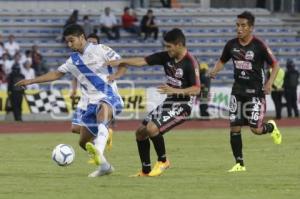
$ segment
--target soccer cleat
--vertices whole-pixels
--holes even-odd
[[[148,175],[148,176],[153,177],[160,176],[163,172],[165,170],[169,168],[170,167],[170,163],[169,160],[166,160],[166,162],[158,161],[156,163],[153,169],[152,170]]]
[[[147,177],[150,175],[147,173],[143,173],[145,172],[141,171],[133,175],[129,176],[130,177]]]
[[[271,134],[272,139],[273,137],[273,142],[276,144],[281,144],[282,140],[282,136],[278,128],[277,127],[277,126],[274,120],[270,120],[267,122],[273,124],[274,128]]]
[[[106,148],[109,152],[112,148],[112,145],[113,131],[110,127],[108,130],[109,133],[108,138],[108,139],[106,143]]]
[[[97,149],[95,147],[91,142],[87,142],[85,146],[88,153],[91,159],[90,161],[89,159],[89,163],[93,163],[97,165],[100,165],[101,162],[99,153]]]
[[[230,170],[227,171],[230,172],[235,172],[246,171],[246,167],[245,166],[241,166],[240,163],[235,164]]]
[[[98,169],[95,171],[89,174],[88,177],[98,177],[111,174],[112,173],[115,171],[114,167],[110,165],[109,169],[105,170]]]

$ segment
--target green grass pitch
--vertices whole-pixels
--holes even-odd
[[[200,199],[287,199],[300,198],[300,139],[299,128],[282,128],[283,140],[282,146],[273,144],[269,135],[263,136],[254,135],[244,128],[243,134],[244,154],[247,171],[240,173],[230,173],[226,172],[234,163],[229,144],[228,129],[224,129],[173,131],[166,134],[165,139],[168,156],[171,162],[171,168],[165,172],[162,176],[154,178],[128,178],[140,169],[140,165],[133,133],[114,132],[113,151],[106,153],[108,160],[116,167],[116,172],[109,176],[90,179],[86,176],[96,168],[86,163],[88,159],[87,154],[77,146],[79,136],[70,133],[52,134],[0,134],[0,141],[1,150],[0,155],[0,199],[90,199],[94,198],[101,199],[131,199],[135,198],[142,199],[187,199],[191,198]],[[51,158],[52,149],[59,143],[71,144],[75,148],[76,154],[74,163],[67,167],[60,167],[55,165]],[[152,149],[152,164],[156,156]]]

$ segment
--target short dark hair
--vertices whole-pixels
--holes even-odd
[[[96,35],[98,34],[92,33],[90,34],[89,34],[87,38],[93,38],[97,40],[97,44],[98,43],[100,42],[100,38]]]
[[[71,24],[66,27],[65,28],[63,32],[63,36],[65,37],[70,35],[77,36],[84,35],[85,37],[84,29],[82,28],[83,27],[77,24]]]
[[[129,7],[125,7],[124,10],[124,12],[128,11],[130,8]]]
[[[248,11],[244,11],[244,12],[238,15],[237,18],[241,18],[249,20],[248,21],[248,25],[250,26],[254,26],[255,21],[255,17],[252,13]]]
[[[185,36],[181,29],[177,28],[175,28],[171,30],[166,33],[165,34],[163,37],[166,42],[174,44],[182,43],[183,47],[184,46],[186,45],[186,41]]]

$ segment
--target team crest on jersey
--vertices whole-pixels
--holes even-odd
[[[245,59],[248,60],[253,60],[254,56],[254,52],[252,51],[247,51],[245,55]]]
[[[167,66],[171,68],[174,67],[171,63],[172,62],[167,62]]]
[[[177,68],[179,69],[176,69],[175,76],[177,78],[182,78],[183,74],[183,70],[181,68]]]

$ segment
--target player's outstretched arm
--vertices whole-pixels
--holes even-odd
[[[64,75],[64,73],[57,71],[51,71],[53,72],[49,72],[45,74],[35,78],[34,79],[22,80],[16,83],[15,86],[24,86],[37,83],[41,83],[46,82],[53,81],[58,79]]]
[[[166,84],[162,85],[158,87],[158,92],[161,94],[165,94],[169,95],[171,94],[186,95],[190,95],[194,96],[199,94],[200,92],[200,87],[196,86],[192,86],[187,88],[181,89],[171,87]]]
[[[121,64],[121,65],[118,66],[118,71],[117,69],[116,73],[113,74],[108,76],[107,79],[112,82],[113,81],[120,78],[121,77],[126,73],[127,69],[127,68],[126,66]]]
[[[141,57],[137,57],[135,58],[128,58],[122,59],[111,61],[110,60],[107,64],[114,67],[117,66],[123,65],[134,66],[138,66],[136,67],[147,65],[147,61],[146,63],[145,58]]]
[[[209,73],[209,77],[214,79],[219,72],[224,68],[224,63],[223,63],[219,60],[218,60],[214,67]]]

